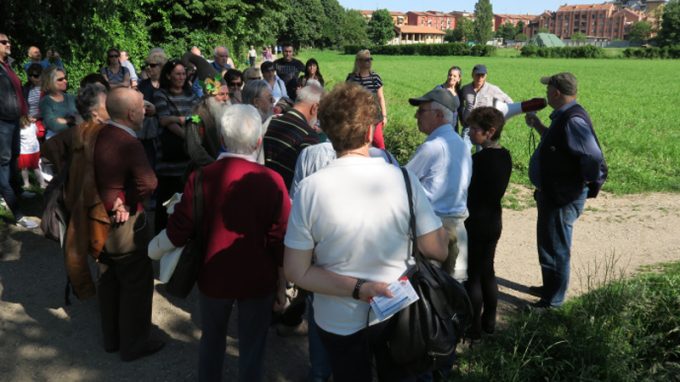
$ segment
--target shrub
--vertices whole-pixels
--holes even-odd
[[[419,44],[397,45],[386,45],[369,47],[354,45],[345,45],[344,50],[345,54],[353,54],[362,49],[370,49],[372,53],[376,54],[391,55],[413,55],[436,56],[483,56],[487,57],[495,54],[495,46],[477,45],[470,47],[466,44],[462,43],[446,43],[444,44]]]
[[[680,295],[677,288],[680,283],[680,263],[663,266],[663,273],[647,273],[626,281],[617,281],[594,290],[565,304],[563,308],[538,314],[531,313],[512,317],[507,328],[488,340],[478,351],[472,352],[458,379],[471,380],[525,381],[541,380],[560,381],[593,380],[604,381],[675,380],[680,373]]]
[[[590,45],[574,47],[539,47],[531,44],[524,46],[521,50],[521,56],[526,57],[562,58],[601,58],[605,56],[604,49]]]
[[[624,50],[624,57],[629,58],[659,59],[676,59],[680,58],[680,45],[673,45],[675,46],[657,47],[635,48],[628,48]]]

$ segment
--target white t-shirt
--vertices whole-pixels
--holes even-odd
[[[411,259],[409,236],[409,210],[406,190],[401,170],[379,158],[353,157],[338,158],[324,168],[304,179],[294,199],[285,240],[286,247],[301,250],[314,249],[314,259],[315,265],[339,274],[373,281],[394,282],[406,271]],[[316,322],[323,330],[340,335],[349,335],[367,327],[369,304],[349,297],[340,297],[315,293],[314,308]],[[431,232],[442,226],[441,220],[435,214],[418,179],[410,173],[417,225],[416,232],[418,237]]]
[[[20,154],[31,154],[36,153],[40,151],[40,147],[39,142],[37,138],[37,127],[35,123],[32,123],[27,126],[20,129]]]

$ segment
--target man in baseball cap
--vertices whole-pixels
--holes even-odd
[[[424,143],[420,145],[406,167],[410,171],[419,178],[433,207],[449,234],[449,255],[444,265],[445,269],[460,282],[467,280],[467,236],[463,222],[467,216],[467,190],[471,179],[472,163],[470,151],[461,138],[455,131],[453,125],[460,101],[444,88],[435,88],[421,97],[408,99],[410,104],[418,107],[415,115],[419,130],[428,136]]]
[[[464,133],[468,127],[466,121],[467,118],[473,109],[484,106],[494,106],[494,100],[498,100],[510,105],[514,101],[497,86],[486,81],[488,73],[487,67],[482,64],[478,64],[473,67],[472,74],[472,82],[464,86],[461,90],[461,102],[463,102],[462,122],[464,129]]]
[[[538,131],[542,139],[529,162],[529,177],[536,190],[535,195],[538,215],[537,224],[537,244],[543,284],[540,288],[541,299],[530,306],[534,308],[545,309],[560,307],[565,299],[569,281],[570,269],[570,253],[573,225],[583,211],[587,197],[595,197],[606,179],[608,171],[601,148],[588,113],[576,100],[578,84],[574,74],[566,72],[540,78],[540,83],[547,85],[547,95],[548,103],[554,110],[550,116],[551,122],[549,127],[545,126],[535,114],[527,114],[525,118],[528,125]]]

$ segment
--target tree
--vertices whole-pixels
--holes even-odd
[[[664,7],[660,31],[657,38],[659,45],[666,46],[680,44],[680,0],[670,0]]]
[[[448,42],[465,42],[470,41],[474,39],[473,22],[469,19],[465,18],[461,18],[457,21],[455,29],[451,30],[447,30],[444,39]]]
[[[628,37],[629,41],[634,42],[641,43],[645,42],[650,38],[652,31],[652,25],[647,21],[640,21],[632,24]]]
[[[313,47],[319,45],[323,39],[322,36],[322,25],[327,22],[321,0],[289,0],[290,7],[287,9],[285,25],[279,36],[279,40],[291,42],[296,48],[303,47]]]
[[[519,34],[524,33],[524,29],[526,24],[522,21],[519,21],[516,26],[516,30],[515,35]]]
[[[540,27],[537,32],[538,33],[550,33],[549,29],[545,27]]]
[[[492,38],[493,34],[492,28],[493,22],[493,12],[490,0],[478,0],[475,6],[474,35],[475,41],[479,44],[483,45]]]
[[[582,43],[586,41],[586,35],[580,32],[575,32],[577,33],[573,33],[570,38],[571,40],[578,43]]]
[[[516,29],[516,27],[509,22],[506,22],[498,28],[497,33],[496,31],[496,36],[505,40],[510,40],[514,39],[515,35],[517,34]]]
[[[368,24],[368,28],[367,30],[370,40],[377,45],[384,45],[395,36],[394,25],[391,15],[387,9],[381,9],[375,11],[372,15],[372,17]]]
[[[323,0],[321,3],[324,11],[325,21],[321,27],[322,37],[319,42],[322,47],[340,48],[343,38],[342,33],[343,31],[344,19],[346,15],[345,9],[339,4],[337,0]]]
[[[367,24],[362,14],[356,10],[347,10],[343,20],[342,35],[342,45],[357,45],[368,46],[370,42],[367,32]]]

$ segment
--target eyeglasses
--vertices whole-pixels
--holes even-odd
[[[57,78],[56,81],[59,82],[67,81],[67,78],[65,77],[60,77],[62,78]]]
[[[417,115],[419,115],[425,112],[437,110],[435,109],[418,109],[416,112]]]
[[[35,78],[39,78],[40,76],[40,74],[29,74],[29,77]]]
[[[232,87],[241,87],[243,83],[241,82],[232,82],[227,86]]]
[[[10,43],[10,41],[8,40],[0,40],[0,44],[5,45],[11,44]]]
[[[108,55],[108,58],[119,58],[119,55]]]
[[[152,68],[154,68],[160,65],[161,64],[155,63],[147,63],[147,67]]]

